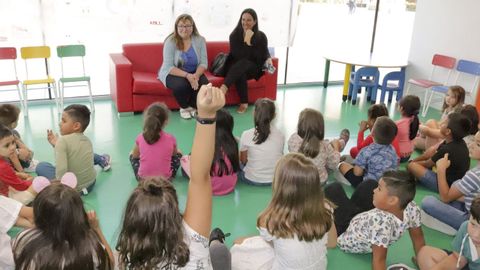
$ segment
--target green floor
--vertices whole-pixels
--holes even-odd
[[[109,153],[113,160],[112,171],[99,173],[94,191],[84,198],[86,208],[96,210],[100,218],[100,223],[108,241],[114,248],[119,231],[119,226],[125,204],[130,193],[137,183],[135,179],[127,156],[134,143],[135,138],[142,129],[142,115],[134,115],[118,117],[112,101],[97,101],[91,123],[85,133],[92,140],[96,153]],[[299,112],[306,107],[318,109],[324,114],[326,138],[337,136],[340,130],[346,127],[350,129],[352,136],[346,150],[355,144],[359,121],[366,118],[369,103],[361,96],[356,106],[341,102],[342,90],[340,86],[332,86],[325,90],[320,86],[279,88],[277,96],[277,114],[276,125],[283,131],[287,138],[295,131]],[[258,213],[265,207],[271,196],[271,187],[253,187],[238,183],[234,192],[226,196],[214,198],[213,213],[213,226],[222,228],[233,235],[226,240],[229,246],[236,237],[257,234],[255,226]],[[53,150],[46,140],[47,128],[58,132],[58,115],[53,105],[31,105],[28,118],[21,117],[17,130],[22,134],[24,140],[35,152],[35,159],[54,162]],[[328,269],[371,269],[371,256],[346,254],[337,249],[328,252]],[[180,119],[178,112],[173,112],[166,130],[176,136],[179,148],[185,153],[190,151],[191,147],[195,121]],[[413,249],[407,232],[398,242],[389,249],[387,264],[402,262],[413,266],[410,260],[413,254]],[[240,115],[234,112],[235,107],[228,107],[235,119],[234,135],[240,136],[243,130],[253,127],[252,106],[246,114]],[[427,244],[443,248],[449,248],[452,238],[424,227],[425,236]],[[174,180],[182,210],[185,206],[187,186],[187,180],[178,175]],[[415,201],[419,204],[424,196],[431,193],[419,186]],[[399,119],[399,114],[395,109],[395,102],[388,106],[393,120]],[[431,110],[426,118],[440,118],[440,113],[436,110]],[[348,192],[352,192],[351,188],[347,188]]]

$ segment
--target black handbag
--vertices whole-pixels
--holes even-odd
[[[217,55],[210,66],[210,72],[215,76],[219,76],[224,77],[225,75],[225,68],[227,61],[228,57],[228,53],[219,52]]]

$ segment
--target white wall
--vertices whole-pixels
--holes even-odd
[[[408,80],[409,78],[428,77],[431,71],[431,62],[432,56],[436,53],[448,55],[459,59],[463,59],[480,62],[480,0],[418,0],[409,57],[409,64],[406,75]],[[462,83],[466,86],[470,86],[470,81],[466,80],[462,80],[458,83],[463,86]],[[452,76],[452,81],[455,77],[456,76]]]

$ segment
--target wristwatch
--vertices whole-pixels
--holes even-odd
[[[197,116],[198,117],[195,117],[197,122],[201,124],[214,124],[216,120],[216,117],[212,118],[201,118]]]

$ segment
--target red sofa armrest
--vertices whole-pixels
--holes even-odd
[[[110,93],[111,97],[115,104],[119,113],[124,112],[133,112],[133,89],[132,64],[121,52],[116,54],[110,54],[111,61],[110,62],[110,67],[109,71],[110,75]]]
[[[272,59],[273,65],[276,69],[274,73],[272,74],[265,72],[264,77],[265,75],[265,97],[270,99],[272,100],[276,100],[277,90],[278,67],[278,58],[274,57]]]

